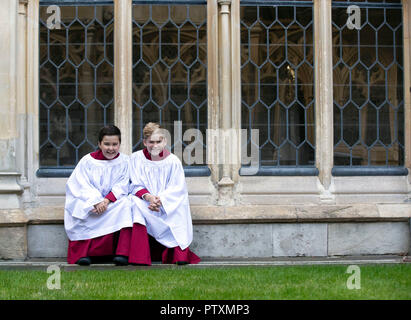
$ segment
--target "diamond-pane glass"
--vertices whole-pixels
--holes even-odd
[[[241,66],[242,128],[249,132],[253,129],[259,129],[260,165],[277,167],[284,166],[314,166],[315,144],[314,95],[313,26],[313,8],[310,3],[291,5],[285,5],[280,2],[265,2],[260,5],[242,4],[240,13],[241,23]],[[252,141],[249,133],[247,144],[242,146],[250,153]]]
[[[113,42],[114,14],[112,5],[102,6],[69,6],[59,5],[61,16],[60,26],[54,24],[54,20],[49,19],[54,12],[47,13],[48,5],[40,6],[40,47],[39,70],[40,88],[39,92],[40,118],[40,167],[74,167],[82,156],[96,149],[98,131],[102,126],[113,123]]]
[[[144,148],[142,136],[144,125],[150,121],[159,122],[171,135],[170,145],[172,153],[177,144],[181,144],[183,152],[187,146],[196,143],[196,149],[201,148],[203,156],[202,161],[186,163],[182,158],[183,165],[206,165],[206,147],[205,143],[207,123],[207,35],[206,4],[182,4],[174,5],[170,4],[154,5],[135,2],[133,6],[133,151]],[[183,135],[189,129],[195,129],[200,135],[194,140],[185,141]],[[175,134],[176,128],[173,124],[178,121],[182,123],[182,135]]]
[[[332,7],[333,55],[334,132],[334,166],[404,166],[404,113],[403,74],[402,12],[401,5],[393,4],[382,4],[375,6],[369,4],[360,7],[361,24],[359,28],[347,24],[347,7],[342,6]]]

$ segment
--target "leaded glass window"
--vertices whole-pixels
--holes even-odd
[[[400,1],[387,0],[385,1],[370,1],[359,5],[360,19],[359,27],[348,25],[347,3],[333,1],[332,16],[333,46],[334,143],[334,165],[350,167],[363,166],[376,167],[404,166],[404,111],[402,10]]]
[[[155,5],[133,1],[133,152],[144,147],[142,140],[142,130],[145,124],[150,121],[159,122],[172,135],[169,144],[173,153],[176,142],[181,143],[183,149],[193,141],[183,141],[183,136],[174,135],[174,123],[179,121],[182,125],[182,135],[188,129],[197,129],[201,134],[203,141],[197,141],[202,144],[203,156],[201,163],[190,163],[190,165],[206,165],[206,152],[205,147],[207,120],[207,46],[206,3],[190,2],[173,5],[171,0],[168,4]],[[187,165],[183,158],[183,164]]]
[[[259,129],[259,137],[260,163],[262,167],[314,167],[315,151],[314,77],[313,10],[312,2],[295,2],[294,6],[280,1],[276,2],[243,2],[241,4],[240,18],[241,22],[241,59],[242,129]],[[251,148],[251,138],[247,142],[248,154]]]
[[[100,128],[107,124],[112,124],[114,115],[113,104],[113,34],[114,22],[113,5],[65,5],[61,2],[57,2],[61,18],[59,26],[50,23],[49,19],[53,11],[47,12],[50,2],[41,2],[40,11],[40,35],[39,82],[40,144],[39,148],[40,168],[45,167],[61,168],[74,167],[82,156],[96,149],[97,145],[97,135]]]

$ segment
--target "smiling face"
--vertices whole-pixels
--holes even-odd
[[[154,133],[147,138],[143,140],[143,142],[145,146],[150,154],[150,155],[155,157],[159,155],[162,152],[166,145],[166,139],[163,134],[161,134],[160,130],[156,130]]]
[[[110,160],[114,158],[118,155],[120,147],[120,140],[118,136],[116,135],[105,135],[102,140],[102,141],[98,143],[98,145],[104,156],[105,157]]]

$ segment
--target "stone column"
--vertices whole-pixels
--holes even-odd
[[[231,104],[232,108],[231,117],[231,125],[233,129],[233,132],[236,137],[233,142],[234,146],[233,163],[231,167],[231,177],[236,185],[239,180],[239,172],[241,168],[241,149],[241,93],[241,42],[240,35],[241,37],[240,22],[240,0],[232,0],[231,9],[231,87]]]
[[[27,220],[21,206],[21,196],[23,189],[19,183],[21,173],[20,170],[22,166],[17,157],[23,156],[20,151],[20,137],[21,131],[19,127],[18,115],[20,112],[21,102],[17,93],[20,88],[17,81],[25,81],[18,77],[19,73],[18,64],[21,54],[17,49],[18,45],[18,39],[25,39],[20,36],[18,25],[24,18],[19,17],[19,13],[24,11],[25,1],[2,0],[0,10],[0,48],[2,55],[0,62],[0,144],[1,155],[0,160],[0,259],[25,259],[27,252]]]
[[[403,0],[403,45],[404,55],[403,53],[404,61],[404,122],[405,120],[404,134],[405,142],[404,140],[405,148],[405,165],[408,169],[408,174],[409,190],[411,194],[411,21],[410,23],[411,15],[411,2],[408,0]]]
[[[216,0],[207,0],[207,34],[209,35],[207,38],[207,77],[208,81],[207,88],[207,99],[208,103],[207,114],[208,125],[207,132],[207,164],[209,165],[211,173],[211,180],[213,184],[217,185],[220,176],[218,163],[215,161],[218,150],[217,144],[213,140],[210,134],[210,132],[216,131],[219,126],[219,87],[218,66],[219,68],[218,59],[219,55],[218,51],[219,45],[218,47],[219,36],[218,32],[219,26],[219,22],[218,5]]]
[[[233,192],[234,183],[231,174],[231,161],[234,151],[231,144],[234,138],[232,130],[232,95],[231,70],[232,66],[231,55],[232,48],[231,47],[230,12],[231,0],[218,0],[219,10],[219,61],[220,99],[219,103],[220,119],[220,132],[219,137],[220,147],[218,151],[218,158],[222,168],[222,176],[218,183],[219,193],[218,203],[221,205],[234,205]]]
[[[122,141],[120,151],[126,154],[130,154],[132,150],[132,0],[119,0],[114,2],[114,81],[115,123],[122,131]]]
[[[16,97],[17,121],[18,138],[16,152],[16,163],[17,171],[21,174],[19,183],[24,190],[22,197],[22,203],[28,202],[32,202],[31,191],[31,182],[29,179],[29,173],[27,169],[28,164],[27,161],[28,156],[27,149],[27,138],[33,134],[28,131],[29,125],[29,118],[27,112],[27,80],[18,82]],[[16,70],[18,79],[27,79],[27,20],[28,0],[19,0],[18,10],[17,31],[17,58],[17,66]]]
[[[0,12],[0,28],[2,31],[0,35],[0,49],[2,53],[2,57],[0,60],[0,111],[2,115],[0,118],[0,147],[1,151],[0,164],[0,209],[9,209],[20,208],[20,196],[22,189],[18,182],[20,174],[17,170],[16,151],[18,144],[17,107],[17,63],[16,59],[17,53],[17,23],[18,1],[12,0],[2,1],[2,9]]]
[[[331,0],[314,0],[315,60],[315,91],[316,103],[315,107],[316,111],[316,165],[319,171],[319,177],[321,193],[321,200],[325,202],[333,202],[333,197],[330,189],[332,181],[331,171],[333,166],[333,91],[332,40],[332,29]]]
[[[35,174],[39,166],[39,0],[29,0],[27,6],[27,31],[26,74],[27,72],[26,83],[27,88],[26,93],[26,108],[27,126],[26,130],[27,134],[25,138],[27,147],[26,152],[27,156],[26,161],[27,179],[29,185],[33,186],[36,179]]]

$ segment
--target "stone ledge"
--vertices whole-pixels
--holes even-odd
[[[242,206],[227,207],[217,206],[192,206],[191,209],[193,224],[229,224],[282,223],[338,222],[367,222],[408,221],[411,217],[411,203],[403,204],[363,204],[341,205],[268,205]],[[0,210],[0,226],[8,226],[48,224],[60,224],[64,223],[64,211],[62,207],[51,207],[32,208],[11,210]]]
[[[0,194],[19,194],[23,192],[23,188],[21,187],[17,181],[20,176],[20,174],[15,172],[0,172]]]
[[[408,221],[411,217],[411,204],[355,204],[351,205],[286,205],[254,206],[220,207],[192,207],[193,224],[251,223],[273,223],[278,222],[282,223],[291,222],[302,222],[306,223],[313,222],[369,222],[392,221]]]
[[[12,227],[25,226],[29,221],[24,211],[20,209],[0,209],[0,227]]]
[[[64,209],[60,206],[47,206],[45,207],[33,208],[29,208],[25,210],[26,215],[28,219],[28,223],[33,225],[40,224],[60,224],[64,223]]]

